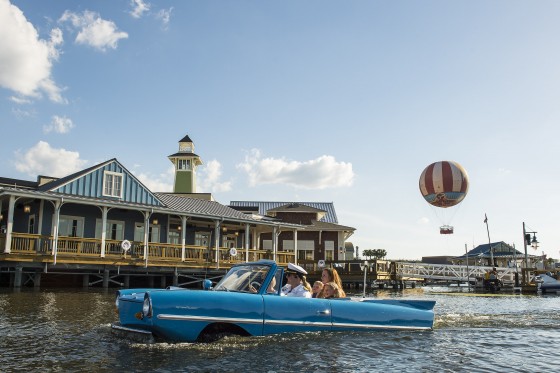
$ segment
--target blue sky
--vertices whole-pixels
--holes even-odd
[[[491,240],[511,243],[523,252],[522,223],[536,233],[541,247],[528,253],[560,257],[559,201],[560,179],[558,173],[560,122],[560,3],[553,1],[196,1],[0,1],[0,176],[34,181],[39,174],[59,177],[115,157],[154,191],[170,191],[173,178],[168,156],[178,150],[178,140],[188,133],[205,165],[199,169],[199,192],[211,192],[223,205],[235,200],[334,202],[340,224],[357,228],[350,240],[361,249],[386,249],[390,258],[418,259],[431,255],[461,255],[468,248],[489,242],[483,215],[488,215]],[[428,164],[442,160],[458,161],[469,173],[470,192],[458,207],[444,211],[429,206],[420,195],[417,179]],[[439,226],[445,223],[455,226],[455,235],[439,235]]]

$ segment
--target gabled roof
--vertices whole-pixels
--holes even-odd
[[[519,251],[515,249],[510,245],[502,241],[492,243],[480,245],[471,250],[467,253],[461,256],[455,257],[452,259],[460,259],[476,257],[483,258],[488,258],[491,256],[490,252],[490,248],[492,248],[492,257],[511,257],[515,254],[518,258],[525,255]]]
[[[185,137],[178,141],[181,142],[191,142],[191,143],[193,142],[187,134]]]
[[[89,197],[120,200],[126,203],[135,203],[158,206],[164,205],[151,191],[115,158],[109,160],[56,180],[41,185],[37,190],[43,192],[52,192],[81,197]],[[122,174],[121,187],[122,196],[118,197],[105,196],[104,191],[104,176],[106,172]]]
[[[293,204],[295,202],[287,202],[253,201],[231,201],[229,206],[236,207],[258,207],[259,215],[266,215],[267,212],[282,206]],[[325,216],[319,221],[330,223],[338,224],[336,213],[332,202],[297,202],[298,204],[317,209],[326,212]]]
[[[82,170],[61,178],[55,180],[45,184],[38,188],[39,191],[52,191],[65,184],[73,180],[80,178],[80,177],[89,173],[94,170],[98,169],[111,162],[116,161],[116,158],[114,158],[109,160]]]

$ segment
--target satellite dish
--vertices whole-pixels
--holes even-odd
[[[236,248],[232,248],[229,250],[229,254],[232,256],[236,256],[237,254],[237,250]]]
[[[131,246],[131,245],[130,241],[126,240],[123,240],[121,244],[121,248],[126,252],[130,250]]]
[[[325,262],[324,260],[320,260],[318,261],[318,265],[320,268],[324,268],[325,266]]]

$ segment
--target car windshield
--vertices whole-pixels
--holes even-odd
[[[219,291],[253,292],[258,292],[264,281],[271,267],[264,265],[240,265],[232,267],[229,271],[214,288],[214,290]]]

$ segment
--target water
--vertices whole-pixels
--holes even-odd
[[[557,355],[560,319],[560,296],[473,296],[441,294],[442,288],[408,289],[402,292],[378,292],[375,296],[384,298],[399,297],[437,300],[435,330],[428,332],[393,332],[312,333],[286,334],[266,337],[228,338],[213,344],[164,344],[144,345],[117,338],[110,333],[110,323],[115,320],[113,291],[39,290],[23,290],[17,293],[7,289],[0,290],[0,370],[10,372],[78,372],[82,371],[95,372],[235,372],[251,370],[255,372],[369,372],[373,371],[448,372],[527,372],[557,370],[560,366],[560,359]]]

